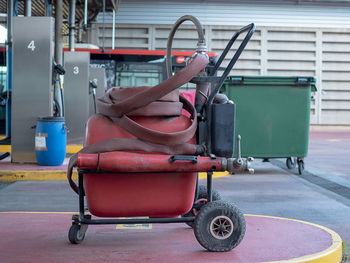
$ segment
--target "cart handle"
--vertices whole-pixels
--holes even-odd
[[[216,94],[218,93],[222,86],[228,75],[240,56],[247,44],[254,32],[256,27],[254,23],[252,23],[238,30],[233,36],[225,48],[219,59],[215,65],[213,70],[210,75],[210,76],[214,76],[214,75],[220,66],[222,62],[225,58],[227,54],[238,37],[241,33],[248,31],[245,37],[237,50],[231,60],[229,64],[220,78],[215,87],[208,100],[208,104],[212,104],[213,101]]]
[[[189,161],[195,164],[198,163],[197,156],[180,155],[175,155],[171,156],[168,160],[171,164],[172,163],[176,161]]]

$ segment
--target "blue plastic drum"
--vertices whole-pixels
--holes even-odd
[[[53,166],[62,165],[64,161],[66,153],[67,131],[64,117],[40,117],[37,121],[35,140],[35,147],[36,157],[39,165],[49,166]]]

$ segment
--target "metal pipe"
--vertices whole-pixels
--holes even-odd
[[[177,223],[194,222],[195,218],[196,217],[188,217],[168,218],[148,218],[142,219],[144,218],[126,219],[87,219],[82,216],[80,216],[79,221],[80,223],[85,224],[91,225],[112,224],[143,224],[164,223]]]
[[[63,0],[56,0],[55,3],[55,53],[54,55],[56,63],[62,65],[62,35],[63,15]]]
[[[106,0],[104,0],[102,1],[103,7],[102,5],[103,18],[102,25],[103,23],[102,27],[103,25],[102,40],[102,52],[104,52],[105,44],[104,40],[105,32],[105,12],[106,4]]]
[[[88,19],[88,0],[85,0],[84,5],[84,28],[86,31]]]
[[[196,53],[205,53],[207,49],[204,34],[204,32],[199,20],[195,17],[190,15],[185,15],[178,19],[171,30],[169,35],[167,44],[166,63],[167,72],[168,78],[172,75],[172,59],[171,55],[172,45],[173,39],[176,32],[180,25],[187,20],[193,22],[196,28],[198,35],[198,39]],[[197,83],[196,89],[195,102],[195,107],[198,114],[202,116],[203,106],[206,102],[210,92],[210,82],[204,83]],[[200,75],[205,77],[207,75],[205,71],[200,73]]]
[[[113,12],[112,27],[112,49],[115,49],[115,25],[116,13],[114,9],[113,8]]]
[[[45,0],[45,16],[50,17],[53,15],[52,12],[52,5],[50,1],[49,0]]]
[[[196,28],[198,35],[197,49],[196,52],[205,53],[206,51],[206,46],[203,28],[202,27],[199,21],[196,17],[189,15],[185,15],[178,19],[172,28],[168,38],[167,46],[166,59],[166,65],[168,77],[172,76],[172,69],[171,52],[173,39],[176,32],[179,27],[183,22],[187,21],[191,21],[196,27]]]
[[[207,172],[207,198],[208,202],[212,202],[212,179],[213,173],[214,172],[211,171]]]
[[[6,51],[7,57],[6,59],[7,63],[7,93],[6,114],[6,136],[7,138],[11,136],[11,106],[10,93],[12,90],[12,48],[13,22],[14,4],[14,0],[7,0],[7,53]]]
[[[63,64],[62,53],[62,36],[63,14],[63,0],[56,0],[55,3],[55,48],[54,59],[56,63],[56,64],[61,65]],[[54,80],[56,77],[56,80],[54,86],[54,101],[57,103],[59,111],[58,115],[60,116],[64,116],[64,110],[63,91],[62,84],[61,86],[60,81],[57,81],[57,79],[62,77],[55,73]]]
[[[7,0],[7,44],[8,46],[12,46],[12,36],[13,20],[14,4],[14,0]]]
[[[69,51],[74,51],[75,31],[75,16],[76,4],[76,0],[70,0],[69,5]]]
[[[30,0],[25,0],[24,5],[24,10],[25,8],[24,13],[24,15],[27,16],[31,16],[31,11],[32,1]]]
[[[84,210],[85,206],[84,201],[84,197],[85,193],[84,192],[84,188],[83,184],[84,182],[83,175],[80,171],[78,175],[79,191],[79,219],[83,219],[84,217]]]
[[[85,22],[81,21],[79,23],[78,32],[78,36],[77,43],[82,43],[82,37],[83,25],[84,27],[83,23]]]

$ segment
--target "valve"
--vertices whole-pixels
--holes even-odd
[[[223,164],[223,166],[226,166],[226,170],[231,173],[244,173],[248,172],[250,174],[254,174],[254,170],[251,166],[254,159],[253,157],[243,158],[241,158],[241,137],[239,134],[237,137],[237,157],[235,158],[230,158],[226,159],[226,164]]]

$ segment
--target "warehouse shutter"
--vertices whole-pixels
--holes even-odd
[[[265,27],[258,27],[250,42],[232,71],[230,75],[260,75],[283,76],[316,76],[318,90],[311,102],[311,124],[350,125],[350,29],[335,29],[279,27]],[[123,24],[117,26],[115,37],[116,48],[123,49],[134,49],[165,50],[171,25],[147,25]],[[208,50],[220,54],[234,33],[240,27],[221,25],[223,26],[205,25],[203,27],[206,35]],[[176,33],[173,44],[173,50],[181,50],[190,51],[195,50],[197,42],[197,33],[194,27],[190,25],[182,25]],[[106,49],[111,47],[112,26],[105,26],[104,42]],[[233,51],[229,52],[228,57],[222,64],[226,66],[243,37],[242,35],[237,41]],[[96,44],[102,47],[102,26],[98,25],[97,30],[98,40]]]
[[[321,124],[350,124],[350,31],[332,30],[324,30],[322,37],[322,86],[323,92],[321,93],[322,103]]]

